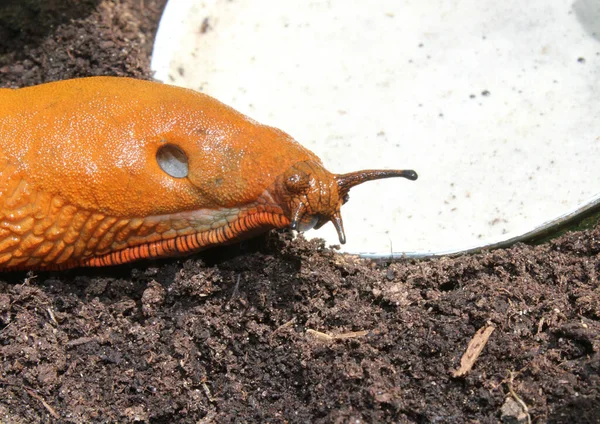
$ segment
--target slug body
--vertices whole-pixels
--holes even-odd
[[[351,187],[367,180],[397,176],[416,179],[414,171],[365,171],[335,176],[324,169],[318,157],[280,130],[259,124],[213,98],[190,90],[147,81],[114,77],[93,77],[56,82],[20,89],[0,89],[0,270],[25,269],[60,269],[81,266],[112,265],[145,258],[177,255],[236,240],[273,228],[291,227],[300,230],[318,227],[331,220],[344,240],[340,209]]]

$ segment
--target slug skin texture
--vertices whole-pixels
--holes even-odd
[[[93,77],[55,82],[21,89],[0,89],[0,270],[27,269],[58,269],[119,264],[142,258],[169,256],[193,252],[215,245],[232,242],[270,229],[290,227],[303,230],[332,221],[338,230],[341,242],[345,240],[340,210],[350,188],[367,180],[399,176],[416,180],[414,171],[364,171],[341,175],[332,174],[325,170],[319,158],[280,130],[260,124],[205,94],[159,83],[118,77]]]

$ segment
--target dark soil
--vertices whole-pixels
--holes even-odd
[[[600,228],[566,235],[557,240],[535,247],[520,245],[507,249],[455,258],[377,264],[325,248],[323,244],[273,233],[240,245],[208,251],[187,259],[156,261],[103,269],[81,269],[57,273],[4,274],[0,279],[0,423],[75,422],[223,423],[230,422],[356,423],[363,422],[458,423],[527,422],[527,413],[534,423],[599,423],[600,415]],[[165,0],[32,0],[0,2],[0,86],[15,87],[87,75],[124,75],[150,79],[149,60],[154,33]],[[495,329],[472,370],[463,377],[451,376],[477,329],[492,325]]]

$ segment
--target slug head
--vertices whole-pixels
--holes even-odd
[[[277,185],[276,194],[280,203],[287,211],[291,220],[290,227],[298,231],[304,231],[314,228],[318,229],[330,220],[336,229],[341,244],[345,244],[346,240],[340,209],[348,201],[350,188],[368,181],[386,178],[401,177],[411,180],[416,180],[418,176],[414,170],[365,170],[344,174],[333,174],[327,171],[320,163],[313,161],[305,161],[297,163],[288,169],[280,178]]]

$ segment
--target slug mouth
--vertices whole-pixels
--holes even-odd
[[[351,188],[365,182],[381,179],[401,177],[414,181],[419,177],[414,170],[365,170],[344,174],[333,174],[324,169],[322,165],[313,161],[305,161],[292,166],[283,176],[283,186],[278,191],[282,204],[287,204],[290,218],[290,228],[299,231],[306,231],[313,228],[318,229],[328,222],[332,222],[337,232],[340,244],[346,244],[346,237],[341,212],[341,206],[349,200],[349,192]]]

